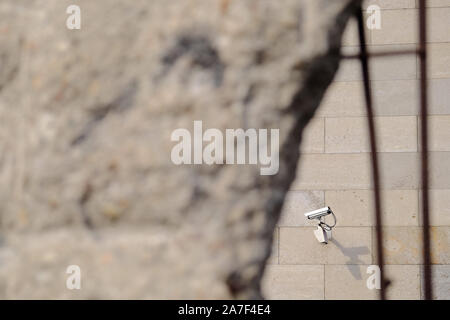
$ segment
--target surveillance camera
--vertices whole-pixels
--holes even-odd
[[[309,219],[319,219],[332,213],[332,211],[330,207],[326,207],[305,213],[305,216]]]
[[[335,226],[337,221],[336,217],[330,207],[326,207],[319,209],[306,213],[305,212],[305,216],[310,220],[315,219],[319,220],[318,228],[314,232],[316,239],[321,243],[327,244],[329,239],[331,239],[331,229]],[[322,219],[326,216],[331,214],[334,219],[334,225],[329,225]]]

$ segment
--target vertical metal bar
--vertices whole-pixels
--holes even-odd
[[[426,0],[419,0],[419,38],[420,76],[420,87],[421,91],[420,100],[421,132],[421,147],[422,145],[421,157],[422,167],[421,165],[422,187],[422,203],[423,235],[423,253],[425,293],[425,300],[432,300],[432,286],[431,253],[430,236],[429,213],[429,185],[428,172],[429,168],[428,157],[428,128],[427,105],[427,52],[426,43],[427,39],[426,22],[427,24]]]
[[[380,186],[379,166],[377,150],[376,135],[376,129],[375,129],[372,99],[370,77],[370,73],[368,63],[368,55],[366,45],[363,14],[361,7],[357,13],[360,47],[360,57],[362,69],[364,84],[365,97],[371,149],[371,159],[374,189],[376,222],[377,250],[378,263],[380,270],[381,283],[380,294],[380,300],[386,300],[386,283],[384,276],[384,260],[382,244],[383,243],[382,226],[382,217],[381,212],[382,210]]]

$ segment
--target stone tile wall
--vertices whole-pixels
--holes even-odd
[[[368,290],[366,283],[368,277],[367,268],[376,262],[373,198],[367,124],[359,61],[344,62],[318,113],[307,129],[301,149],[302,155],[297,177],[288,196],[275,236],[274,248],[263,283],[264,293],[270,299],[377,299],[378,290]],[[389,299],[420,299],[422,295],[421,238],[419,153],[418,80],[419,76],[418,61],[413,55],[371,59],[372,81],[383,183],[384,245],[387,277],[392,281],[388,294]],[[435,299],[450,299],[450,34],[450,0],[430,0],[429,5],[429,76],[430,98],[431,202],[431,236],[433,252]],[[365,8],[373,3],[382,7],[382,30],[367,30],[370,51],[412,48],[417,42],[417,28],[418,3],[414,0],[374,0],[365,2]],[[329,205],[337,215],[338,225],[333,231],[333,241],[326,245],[319,244],[312,233],[315,224],[305,220],[303,213]],[[357,52],[358,38],[354,21],[349,26],[344,39],[344,52]]]

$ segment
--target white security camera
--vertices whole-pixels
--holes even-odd
[[[311,220],[312,219],[320,219],[320,218],[330,214],[332,213],[330,207],[326,207],[319,209],[306,213],[305,214],[306,217]]]
[[[304,214],[309,220],[316,219],[319,221],[318,228],[313,232],[319,242],[327,244],[329,239],[331,239],[331,229],[335,226],[337,221],[336,217],[330,207],[326,207],[318,209]],[[329,225],[322,219],[326,216],[331,214],[334,219],[334,225]]]

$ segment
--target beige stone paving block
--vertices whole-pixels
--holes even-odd
[[[267,261],[267,264],[278,264],[278,254],[279,236],[279,228],[275,228],[273,239],[272,250],[271,255]]]
[[[317,113],[317,116],[362,116],[366,115],[364,97],[363,84],[359,81],[352,81],[348,82],[333,82],[327,91]]]
[[[313,234],[314,228],[298,227],[280,227],[279,260],[280,264],[327,264],[326,254],[327,246],[318,243]]]
[[[366,118],[352,117],[350,118],[326,118],[325,123],[326,128],[325,145],[325,151],[328,153],[345,153],[366,152],[370,149],[367,134],[367,123]]]
[[[429,106],[430,110],[430,114],[450,114],[450,79],[430,79],[429,82],[429,89],[430,101]]]
[[[347,154],[306,154],[301,156],[297,173],[297,177],[292,186],[291,190],[338,190],[371,189],[372,183],[370,157],[369,153],[351,153]],[[379,153],[381,172],[382,185],[383,189],[418,189],[419,175],[418,167],[419,163],[419,153]],[[446,179],[450,176],[450,166],[446,165],[450,160],[450,153],[443,153],[433,152],[430,163],[432,169],[430,173],[432,184],[436,186],[435,188],[443,189],[450,188],[450,179]]]
[[[428,47],[429,56],[428,73],[428,78],[450,78],[450,43],[431,43]],[[417,63],[420,61],[417,57]]]
[[[300,157],[299,166],[297,173],[297,177],[292,186],[292,190],[327,190],[350,189],[368,189],[370,186],[369,154],[359,153],[361,154],[305,154]]]
[[[374,113],[379,116],[390,115],[418,115],[419,105],[419,84],[418,80],[394,80],[392,81],[372,81],[372,85],[374,97]],[[450,114],[450,79],[429,79],[429,114],[433,115]]]
[[[326,136],[325,149],[327,153],[345,153],[366,152],[370,152],[370,145],[368,135],[367,117],[352,117],[350,118],[327,118],[325,123],[326,127]],[[379,152],[413,152],[417,151],[417,120],[415,116],[403,116],[399,117],[379,117],[375,118],[378,140],[378,148]]]
[[[266,299],[274,300],[281,299],[291,300],[324,299],[324,265],[280,265],[276,266],[272,266],[268,266],[262,280],[262,288],[263,294]]]
[[[430,235],[431,235],[432,259],[432,264],[450,264],[450,227],[431,227]]]
[[[379,290],[375,289],[369,289],[367,286],[367,280],[373,275],[372,271],[368,271],[368,265],[325,265],[325,299],[353,299],[358,300],[379,299]],[[420,299],[420,270],[418,265],[390,265],[385,267],[385,276],[392,281],[387,294],[387,299]]]
[[[304,131],[301,144],[300,149],[302,153],[324,153],[324,118],[313,118],[308,124]]]
[[[428,25],[428,42],[450,42],[450,34],[449,30],[450,24],[450,6],[447,8],[434,8],[428,9],[428,21],[431,21]]]
[[[377,5],[382,9],[389,9],[410,8],[415,8],[415,0],[365,0],[363,4],[363,8],[366,8],[371,5]]]
[[[429,151],[450,151],[450,115],[442,115],[438,116],[429,116],[429,138],[430,136],[429,145]]]
[[[371,30],[372,38],[372,44],[378,45],[385,44],[398,44],[417,43],[418,35],[417,21],[418,13],[418,9],[403,9],[399,10],[388,10],[382,11],[381,18],[382,22],[381,29],[375,29]]]
[[[421,264],[422,244],[421,229],[417,227],[385,227],[383,230],[383,247],[385,264]],[[376,237],[375,228],[373,229],[374,235],[373,247],[374,256],[376,256]],[[375,261],[377,261],[374,257]]]
[[[385,81],[371,81],[374,100],[374,114],[380,116],[413,115],[418,115],[418,80],[389,80]],[[352,81],[350,82],[334,82],[328,91],[318,111],[317,116],[341,117],[350,116],[366,116],[366,109],[363,94],[363,89],[362,82],[358,81]],[[438,104],[437,108],[430,107],[430,113],[435,109],[442,109],[450,113],[450,108],[447,104],[440,100],[443,95],[449,96],[450,94],[445,91],[450,85],[446,87],[441,84],[435,84],[435,100],[434,104]]]
[[[337,217],[339,226],[371,226],[372,222],[371,211],[372,211],[370,198],[373,192],[369,190],[344,190],[340,191],[326,191],[325,194],[326,205],[331,207]]]
[[[412,115],[418,115],[419,105],[419,85],[418,80],[387,80],[385,81],[372,81],[372,85],[374,100],[374,113],[379,116]],[[327,92],[323,101],[317,113],[319,117],[326,117],[366,116],[362,82],[358,81],[342,82],[338,81],[333,83]],[[430,98],[429,109],[429,113],[433,115],[450,115],[450,79],[429,79],[429,94]]]
[[[417,226],[419,221],[418,204],[418,190],[386,190],[382,192],[383,206],[383,224],[387,226]],[[369,198],[373,201],[373,197]],[[373,213],[371,217],[375,217]]]
[[[279,226],[303,226],[307,225],[311,226],[312,222],[305,218],[304,213],[320,208],[325,206],[324,201],[324,191],[291,191],[287,193],[280,220],[278,223]]]
[[[388,80],[386,81],[371,81],[372,85],[374,100],[374,113],[379,116],[398,115],[418,115],[419,105],[419,84],[418,80]],[[357,116],[366,115],[363,94],[362,82],[334,82],[327,93],[318,113],[319,116]],[[429,115],[450,115],[450,79],[429,79],[428,83],[429,89]]]
[[[430,225],[435,226],[450,226],[450,190],[429,190],[430,202]],[[421,209],[422,199],[422,195],[420,191],[419,196],[420,201],[419,206]],[[420,213],[419,217],[420,225],[423,225],[422,220],[422,216]]]
[[[382,59],[372,59],[370,63],[371,79],[374,80],[385,80],[408,79],[416,79],[417,74],[416,57],[413,55],[402,55],[400,56],[383,57]],[[335,81],[353,81],[362,80],[361,69],[360,62],[356,59],[347,60],[341,62],[339,70],[335,78]],[[396,45],[369,46],[368,50],[372,52],[377,52],[389,50],[399,50],[414,49],[416,45]],[[342,51],[345,54],[354,54],[359,52],[359,47],[344,47]]]
[[[372,246],[371,228],[365,227],[337,227],[333,229],[333,239],[327,244],[322,244],[317,241],[313,233],[314,228],[304,227],[280,227],[280,246],[279,250],[280,264],[370,264],[372,260],[371,250]]]
[[[385,80],[408,79],[415,79],[417,75],[416,59],[414,55],[403,55],[401,56],[397,56],[385,57],[381,59],[374,59],[370,61],[371,71],[371,80]],[[369,49],[372,52],[377,52],[389,50],[404,50],[415,49],[416,45],[383,45],[381,46],[370,46]]]
[[[450,265],[432,265],[432,276],[433,296],[433,300],[450,300]],[[422,275],[421,279],[422,285],[422,300],[424,297],[424,291],[425,283],[424,285],[423,267],[421,267],[421,271]]]
[[[379,116],[394,115],[418,115],[418,86],[419,84],[417,80],[394,80],[392,81],[372,81],[372,85],[374,97],[374,113]]]
[[[390,280],[391,284],[387,291],[387,298],[391,300],[419,300],[421,296],[420,293],[420,266],[416,265],[385,265],[386,278]]]
[[[450,0],[428,0],[427,3],[427,7],[450,7]],[[416,0],[417,4],[417,9],[419,6],[419,0]]]
[[[378,296],[378,293],[376,289],[372,290],[368,289],[366,283],[368,276],[366,273],[368,265],[325,265],[325,299],[330,300],[376,300]]]
[[[382,184],[382,188],[387,189],[399,189],[403,190],[408,189],[414,189],[418,188],[419,182],[419,153],[379,153],[380,173]]]
[[[338,220],[338,226],[373,226],[375,221],[374,216],[373,190],[345,190],[343,191],[326,191],[325,196],[325,204],[331,207],[333,211],[337,216]],[[383,208],[383,224],[391,226],[418,226],[418,194],[417,190],[386,190],[382,192]]]
[[[450,189],[450,152],[430,152],[430,163],[429,165],[430,169],[430,185],[431,189]]]
[[[333,238],[327,245],[327,264],[357,264],[372,263],[372,251],[371,253],[372,244],[371,229],[364,227],[341,227],[337,226],[332,231]]]
[[[420,264],[422,260],[422,229],[419,227],[385,227],[383,230],[383,243],[385,262],[387,264]],[[450,264],[450,227],[430,227],[430,235],[432,254],[432,264]],[[373,250],[375,256],[376,254],[375,245],[376,241],[374,240],[374,247]]]

